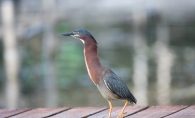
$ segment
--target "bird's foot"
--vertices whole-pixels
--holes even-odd
[[[122,111],[117,118],[123,118],[123,115],[127,113],[127,112]]]

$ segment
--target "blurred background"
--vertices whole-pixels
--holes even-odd
[[[42,107],[61,107],[66,106],[70,107],[81,106],[108,106],[107,102],[100,94],[96,87],[89,78],[85,65],[83,54],[83,45],[81,41],[70,37],[63,37],[58,34],[80,28],[88,29],[98,42],[99,54],[104,65],[110,68],[125,81],[132,92],[138,100],[138,105],[188,105],[195,104],[195,0],[128,0],[124,1],[112,0],[101,0],[97,1],[85,0],[80,1],[72,0],[0,0],[0,9],[0,108],[16,108],[27,107],[31,108]],[[116,101],[113,105],[124,105],[124,101]]]

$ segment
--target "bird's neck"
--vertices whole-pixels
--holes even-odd
[[[96,43],[92,42],[85,42],[84,45],[84,50],[85,62],[87,69],[89,75],[91,79],[94,83],[95,84],[97,85],[99,82],[101,75],[102,70],[102,66],[100,60],[98,56],[98,53],[97,48],[98,48]]]

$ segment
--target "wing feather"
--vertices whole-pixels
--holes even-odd
[[[106,76],[105,75],[103,79],[108,89],[114,93],[114,94],[119,95],[117,96],[121,99],[127,99],[131,102],[132,102],[136,103],[137,101],[136,99],[129,90],[127,86],[122,80],[122,79],[115,74],[112,70],[108,70],[110,71],[110,74]]]

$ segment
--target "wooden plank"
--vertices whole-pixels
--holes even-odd
[[[187,107],[188,106],[153,106],[149,108],[138,113],[128,116],[127,118],[143,118],[141,117],[148,118],[158,118],[163,117],[176,112]]]
[[[133,114],[147,108],[146,106],[127,106],[127,109],[126,107],[125,112],[128,112],[123,116],[126,116],[132,114]],[[89,117],[90,118],[107,118],[109,113],[109,109],[106,110],[101,112],[100,112]],[[115,118],[119,115],[122,109],[122,107],[113,107],[112,113],[112,117]]]
[[[59,114],[57,114],[53,116],[49,117],[50,118],[78,118],[87,117],[91,115],[102,111],[108,108],[106,107],[76,107],[78,108],[74,108],[66,111]]]
[[[27,108],[23,109],[1,109],[0,112],[0,118],[3,118],[12,116],[25,112],[31,110]]]
[[[195,118],[195,105],[194,105],[192,106],[191,106],[176,113],[170,115],[165,118]]]
[[[21,114],[19,114],[15,116],[11,117],[12,118],[37,118],[46,117],[59,113],[69,109],[70,108],[65,107],[63,108],[39,108],[31,110]]]
[[[4,109],[0,109],[0,113],[6,110]]]

